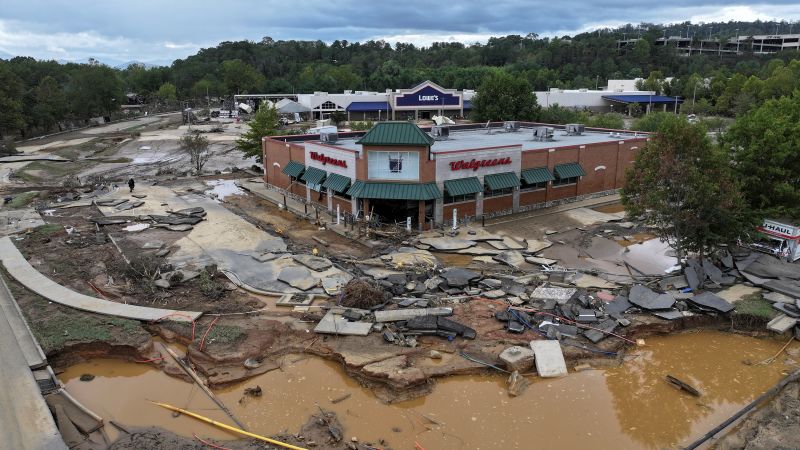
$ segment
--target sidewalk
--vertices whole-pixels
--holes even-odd
[[[239,187],[261,198],[277,205],[284,203],[287,210],[301,217],[313,217],[314,213],[314,209],[311,204],[306,204],[295,199],[288,195],[284,196],[282,192],[278,190],[268,188],[261,178],[253,178],[244,180],[236,183]],[[325,219],[327,229],[347,238],[351,238],[351,231],[345,226],[336,224],[335,212],[333,217],[328,213],[326,209],[320,207],[320,217]],[[347,211],[341,211],[342,215]]]

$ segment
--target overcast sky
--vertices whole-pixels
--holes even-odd
[[[38,58],[85,62],[91,56],[111,66],[134,60],[154,64],[167,64],[223,41],[246,40],[258,41],[265,36],[280,39],[361,41],[372,39],[427,45],[435,41],[485,42],[490,36],[535,33],[544,36],[563,35],[600,28],[640,22],[662,23],[743,20],[800,20],[800,4],[796,1],[771,0],[767,2],[734,0],[705,2],[694,0],[652,2],[639,0],[483,1],[461,0],[442,1],[428,0],[323,0],[223,0],[0,0],[0,58],[22,55]]]

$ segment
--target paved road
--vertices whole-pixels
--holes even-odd
[[[14,331],[5,314],[4,309],[0,309],[0,354],[2,358],[0,365],[0,447],[9,449],[34,450],[64,450],[68,448],[63,441],[47,406],[34,379],[22,350],[18,344]],[[3,284],[0,288],[1,301],[15,301],[7,297],[8,293]]]

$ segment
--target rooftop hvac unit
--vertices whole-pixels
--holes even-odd
[[[566,134],[570,136],[577,136],[582,135],[585,130],[585,128],[584,124],[572,123],[574,124],[566,124],[565,128],[566,130]]]
[[[322,142],[329,143],[336,143],[338,140],[338,133],[336,132],[322,132],[320,135],[320,139]]]
[[[439,125],[431,127],[431,135],[434,139],[439,140],[444,140],[449,138],[449,127],[443,126],[437,126]]]
[[[551,127],[537,127],[533,129],[533,140],[538,141],[549,141],[553,140],[553,135],[554,129]]]
[[[504,122],[503,127],[506,132],[514,132],[518,131],[520,127],[518,122],[514,121],[508,121]]]

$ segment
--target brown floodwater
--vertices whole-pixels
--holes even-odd
[[[561,379],[529,379],[533,382],[521,397],[508,397],[504,376],[489,374],[481,376],[455,376],[440,380],[430,396],[392,405],[383,404],[373,394],[345,375],[340,365],[314,357],[287,355],[282,368],[215,392],[251,431],[268,435],[282,431],[297,432],[310,415],[317,412],[317,405],[336,412],[346,429],[346,438],[357,437],[363,442],[383,439],[393,448],[414,448],[415,441],[427,449],[449,449],[536,448],[650,449],[686,446],[780,380],[792,369],[780,358],[769,366],[746,365],[743,361],[760,361],[774,355],[783,344],[779,341],[758,339],[718,332],[707,331],[647,339],[647,345],[633,350],[622,367],[573,373]],[[148,398],[186,408],[225,423],[232,423],[195,387],[145,365],[114,360],[97,360],[71,367],[60,376],[68,391],[85,405],[105,418],[130,426],[158,426],[191,438],[192,434],[225,440],[234,437],[188,417],[172,417],[169,412],[147,402]],[[698,399],[675,389],[663,380],[668,373],[696,386],[704,394]],[[261,398],[243,398],[243,388],[260,385],[264,392]],[[97,376],[93,381],[81,382],[78,378],[86,372]],[[331,401],[347,394],[351,397],[334,405]]]
[[[473,256],[469,255],[453,253],[437,252],[430,252],[435,256],[439,262],[445,266],[450,267],[468,267],[473,261]]]

